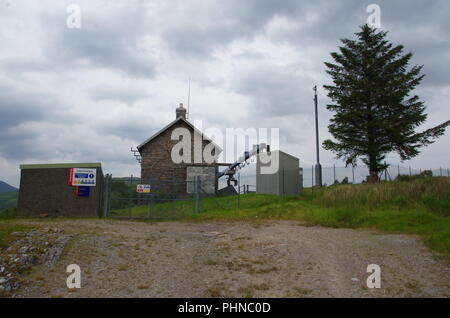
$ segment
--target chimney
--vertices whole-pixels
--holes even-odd
[[[178,117],[184,117],[182,118],[186,119],[186,109],[184,108],[182,103],[180,103],[178,108],[176,110],[176,119],[180,118]]]

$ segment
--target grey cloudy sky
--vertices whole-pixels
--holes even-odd
[[[38,1],[0,0],[0,179],[17,186],[19,182],[19,163],[102,161],[104,171],[116,176],[139,175],[139,166],[128,151],[174,119],[174,109],[179,102],[186,102],[189,76],[192,83],[191,120],[203,120],[204,128],[251,127],[280,127],[280,149],[300,157],[302,166],[308,167],[314,162],[313,85],[319,85],[321,139],[330,137],[326,127],[331,114],[324,107],[328,101],[321,86],[330,82],[323,63],[330,60],[329,52],[337,50],[340,38],[351,37],[367,19],[366,7],[373,2],[381,7],[382,29],[390,31],[388,39],[405,45],[406,50],[414,53],[413,64],[423,64],[426,77],[417,92],[426,103],[429,116],[425,129],[449,119],[450,81],[450,3],[446,0],[399,1],[259,0],[180,0],[160,1],[42,0]],[[450,132],[422,152],[420,156],[404,164],[419,168],[449,167]],[[81,6],[81,29],[69,29],[66,25],[68,5],[73,3]],[[332,153],[321,151],[323,165],[337,163]],[[394,155],[389,157],[389,162],[398,163],[398,158]]]

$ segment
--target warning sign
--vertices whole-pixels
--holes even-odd
[[[150,185],[146,184],[138,184],[136,190],[137,193],[150,193],[150,189],[151,189]]]
[[[72,184],[74,186],[96,186],[96,169],[74,168],[73,167]]]

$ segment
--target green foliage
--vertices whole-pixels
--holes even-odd
[[[128,207],[134,203],[130,200],[124,200],[121,198],[133,198],[137,197],[134,186],[121,179],[113,179],[111,186],[111,200],[110,198],[111,209],[122,209]]]
[[[335,63],[324,63],[327,67],[327,72],[332,78],[334,85],[324,85],[333,103],[326,107],[335,114],[328,127],[330,132],[336,141],[326,140],[323,143],[324,148],[335,152],[338,158],[344,159],[347,164],[354,164],[359,157],[370,169],[373,182],[377,179],[377,174],[385,168],[382,162],[388,153],[397,152],[403,161],[412,158],[419,154],[419,148],[433,143],[435,139],[443,134],[450,121],[417,134],[414,130],[426,120],[425,106],[418,96],[411,93],[414,88],[419,85],[424,76],[421,72],[423,66],[408,67],[412,57],[411,53],[403,54],[403,46],[390,44],[386,39],[387,32],[377,31],[365,24],[356,35],[356,40],[342,39],[343,46],[339,47],[340,52],[330,53]]]
[[[7,209],[0,211],[0,220],[5,219],[11,219],[16,217],[16,208],[11,208]]]
[[[431,170],[425,170],[423,171],[422,171],[420,175],[422,176],[426,176],[431,177],[433,176],[433,174]]]
[[[348,177],[344,177],[342,181],[341,180],[341,184],[349,184],[349,182]]]
[[[430,170],[424,170],[426,171],[422,171],[421,174],[409,175],[397,175],[395,181],[411,181],[424,178],[425,177],[433,177],[432,171]]]
[[[18,191],[14,191],[16,192],[8,192],[0,193],[0,211],[5,209],[9,209],[17,207]]]

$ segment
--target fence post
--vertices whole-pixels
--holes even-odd
[[[442,177],[443,176],[442,173],[442,167],[440,167],[440,176]]]
[[[387,181],[387,171],[388,169],[386,165],[386,161],[384,161],[385,169],[385,181]]]
[[[152,193],[150,193],[149,211],[148,217],[149,219],[153,217],[154,213],[154,194]]]
[[[400,165],[398,165],[398,172],[397,179],[399,175],[400,177]]]
[[[411,165],[409,168],[409,175],[411,176],[412,175],[411,170]]]
[[[111,203],[110,196],[111,198],[112,181],[112,174],[109,174],[108,187],[108,199],[107,208],[108,216],[110,216],[110,207]]]
[[[201,190],[200,183],[200,176],[196,176],[195,179],[195,205],[194,203],[195,211],[194,209],[195,214],[198,214],[200,211],[200,188]]]
[[[241,188],[240,183],[240,173],[238,173],[238,203],[237,201],[238,205],[238,209],[240,209],[240,191],[241,193],[240,188]]]
[[[109,203],[109,174],[106,174],[106,175],[104,179],[104,183],[103,188],[104,186],[103,193],[104,191],[103,200],[103,213],[104,217],[108,217],[109,215],[108,205]]]

